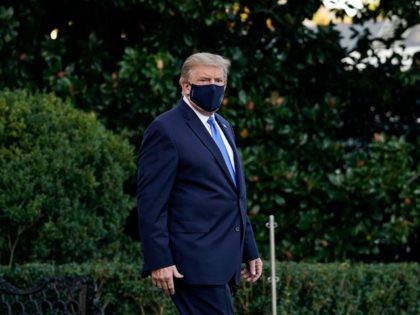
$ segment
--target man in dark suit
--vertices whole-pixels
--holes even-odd
[[[244,172],[236,148],[233,130],[229,123],[216,113],[222,101],[226,87],[230,61],[218,55],[207,53],[196,53],[187,58],[182,67],[180,81],[183,95],[177,106],[156,118],[145,132],[139,154],[137,196],[139,227],[144,261],[143,276],[151,275],[153,284],[171,296],[180,314],[199,315],[233,314],[231,288],[239,283],[241,273],[246,281],[254,282],[261,276],[262,267],[250,222],[247,216]],[[242,262],[246,266],[241,272]]]

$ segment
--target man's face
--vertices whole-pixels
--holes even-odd
[[[193,68],[190,72],[189,82],[182,82],[182,88],[183,94],[189,96],[191,88],[190,84],[200,85],[217,84],[215,85],[226,86],[226,81],[224,75],[223,69],[220,67],[201,65]]]

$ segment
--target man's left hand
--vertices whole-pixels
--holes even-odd
[[[254,282],[259,279],[262,273],[263,265],[263,261],[259,258],[256,259],[251,261],[246,264],[246,269],[242,270],[241,274],[245,281],[250,282]]]

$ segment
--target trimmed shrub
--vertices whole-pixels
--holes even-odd
[[[21,90],[0,92],[0,264],[22,263],[35,260],[54,261],[59,263],[84,261],[90,259],[113,255],[125,243],[122,229],[129,212],[133,206],[133,200],[124,191],[124,183],[134,171],[134,157],[132,149],[126,141],[106,130],[97,120],[94,113],[85,113],[72,107],[68,102],[64,102],[53,95],[31,94]]]
[[[279,263],[277,270],[280,281],[278,283],[278,314],[335,314],[339,315],[398,314],[417,315],[420,310],[420,264],[354,264],[311,264]],[[98,261],[93,263],[60,265],[32,264],[16,266],[14,268],[0,267],[0,275],[19,286],[23,287],[36,281],[41,277],[57,275],[83,275],[91,277],[98,286],[98,298],[106,314],[121,315],[141,314],[154,315],[175,315],[176,313],[169,298],[151,285],[150,279],[140,279],[138,265],[103,261]],[[261,281],[251,285],[243,283],[235,295],[235,306],[237,314],[246,315],[266,315],[271,313],[270,283],[263,277]],[[266,265],[265,275],[270,273]]]

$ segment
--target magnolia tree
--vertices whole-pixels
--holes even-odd
[[[396,15],[399,21],[387,39],[375,38],[368,31],[355,32],[355,44],[350,51],[340,45],[340,35],[331,24],[308,27],[320,11],[321,1],[304,1],[266,0],[262,1],[128,0],[100,1],[64,1],[44,7],[40,1],[27,0],[23,1],[3,1],[0,7],[0,86],[53,92],[62,98],[69,99],[75,107],[94,112],[107,127],[129,139],[133,146],[138,147],[145,128],[156,115],[173,106],[180,97],[178,82],[180,66],[186,57],[196,51],[216,52],[231,59],[232,67],[221,113],[233,123],[246,170],[248,189],[249,210],[263,254],[267,253],[267,232],[265,226],[268,214],[275,214],[279,227],[276,232],[278,256],[283,259],[328,261],[333,260],[371,260],[392,261],[417,259],[415,248],[419,246],[419,203],[418,178],[419,142],[417,117],[418,97],[418,69],[401,70],[401,59],[396,53],[382,60],[375,49],[378,45],[387,48],[400,39],[406,29],[418,22],[418,1],[324,1],[325,5],[335,10],[337,19],[352,20],[353,25],[361,27],[367,22],[393,21]],[[358,53],[352,64],[374,59],[381,60],[375,65],[367,62],[362,66],[350,67],[353,51]],[[135,238],[137,225],[128,223],[130,234]],[[128,222],[136,222],[134,209]],[[130,192],[134,197],[134,185],[130,184]],[[133,171],[129,180],[133,184],[135,176]]]

